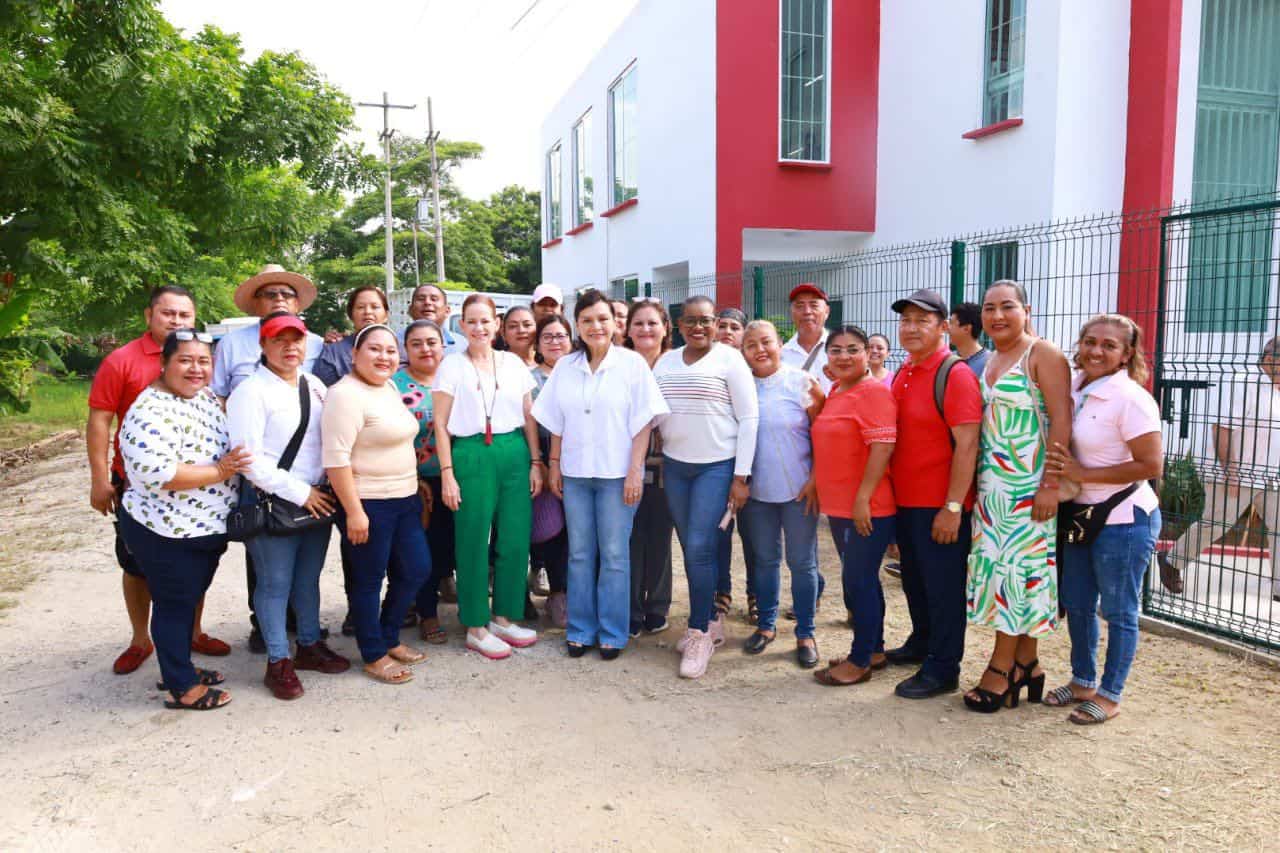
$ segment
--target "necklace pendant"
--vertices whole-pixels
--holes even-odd
[[[484,444],[487,446],[491,446],[493,442],[493,435],[490,417],[486,417],[485,431],[484,436]]]

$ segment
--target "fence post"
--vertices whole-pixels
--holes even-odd
[[[966,277],[966,242],[956,240],[951,243],[951,257],[950,304],[953,309],[955,305],[965,301],[964,296]]]
[[[758,266],[752,267],[753,291],[753,319],[762,319],[764,316],[764,308],[765,280],[763,267]]]
[[[644,283],[644,297],[652,297],[652,284],[649,280]]]

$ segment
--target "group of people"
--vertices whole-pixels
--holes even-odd
[[[251,515],[264,525],[244,535],[252,637],[268,657],[264,683],[281,700],[304,695],[298,671],[341,674],[351,663],[331,648],[320,622],[320,576],[334,525],[338,529],[348,612],[343,631],[354,635],[366,675],[385,684],[406,684],[427,655],[399,638],[414,623],[428,645],[448,642],[437,611],[442,598],[456,598],[466,648],[496,661],[539,641],[530,591],[546,596],[546,618],[566,631],[567,656],[616,659],[635,636],[669,629],[673,530],[682,549],[691,612],[678,648],[680,676],[701,678],[724,637],[732,596],[728,567],[734,525],[743,544],[751,634],[742,651],[759,655],[777,637],[783,557],[789,568],[796,662],[827,686],[856,686],[891,664],[917,668],[895,691],[904,698],[926,698],[957,689],[967,623],[996,629],[989,667],[963,699],[970,709],[990,712],[1028,700],[1075,707],[1071,721],[1096,724],[1115,716],[1136,647],[1140,585],[1159,530],[1158,500],[1147,481],[1161,473],[1159,414],[1147,390],[1140,329],[1120,314],[1095,317],[1082,327],[1073,371],[1059,348],[1033,334],[1027,294],[1013,281],[988,286],[979,310],[982,330],[995,348],[984,363],[946,346],[948,323],[958,320],[935,291],[920,290],[892,304],[906,360],[895,373],[885,367],[889,338],[846,324],[828,330],[829,300],[818,285],[801,283],[789,295],[795,334],[785,342],[776,327],[698,295],[683,301],[677,323],[684,345],[672,348],[674,326],[663,305],[646,297],[622,304],[586,288],[567,312],[559,289],[547,284],[503,317],[483,293],[465,297],[455,335],[447,295],[433,284],[415,290],[406,329],[389,328],[387,295],[374,286],[356,288],[346,303],[354,332],[323,341],[300,318],[317,293],[307,278],[272,265],[236,288],[236,306],[260,319],[214,342],[195,328],[195,301],[179,286],[157,288],[145,313],[147,333],[108,356],[94,381],[88,442],[96,510],[115,513],[126,602],[135,634],[115,671],[134,671],[155,649],[172,708],[208,710],[230,701],[219,672],[194,666],[190,653],[227,654],[230,647],[201,630],[200,607],[228,538]],[[820,668],[814,621],[826,583],[817,563],[819,516],[829,517],[852,634],[850,652]],[[886,649],[881,564],[896,544],[912,629],[900,646]],[[1072,680],[1047,692],[1036,643],[1056,628],[1062,608],[1072,642]],[[1083,505],[1106,524],[1059,538],[1058,521]],[[1102,675],[1096,665],[1099,602],[1110,633]],[[111,418],[119,420],[114,458],[107,452]]]

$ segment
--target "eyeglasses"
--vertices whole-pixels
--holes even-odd
[[[865,348],[858,346],[844,347],[834,346],[827,349],[828,356],[838,356],[843,355],[856,356],[866,352]]]
[[[263,289],[256,292],[256,297],[274,301],[274,300],[291,299],[298,297],[296,291],[286,288],[280,288],[276,289]]]
[[[717,321],[715,317],[703,316],[699,317],[680,317],[680,324],[691,327],[713,328]]]
[[[541,336],[540,341],[543,343],[561,343],[569,341],[570,337],[565,334],[555,334],[553,335],[545,335]]]
[[[211,334],[188,329],[182,329],[172,332],[175,339],[180,342],[185,342],[196,341],[207,344],[212,344],[214,340]]]

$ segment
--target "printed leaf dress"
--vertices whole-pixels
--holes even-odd
[[[1034,496],[1044,471],[1047,417],[1042,394],[1027,374],[1027,353],[990,387],[985,373],[980,379],[984,407],[977,478],[978,497],[973,518],[973,540],[968,562],[967,614],[970,624],[992,627],[1005,634],[1038,637],[1052,632],[1057,627],[1058,609],[1056,554],[1056,517],[1040,523],[1031,518]]]

